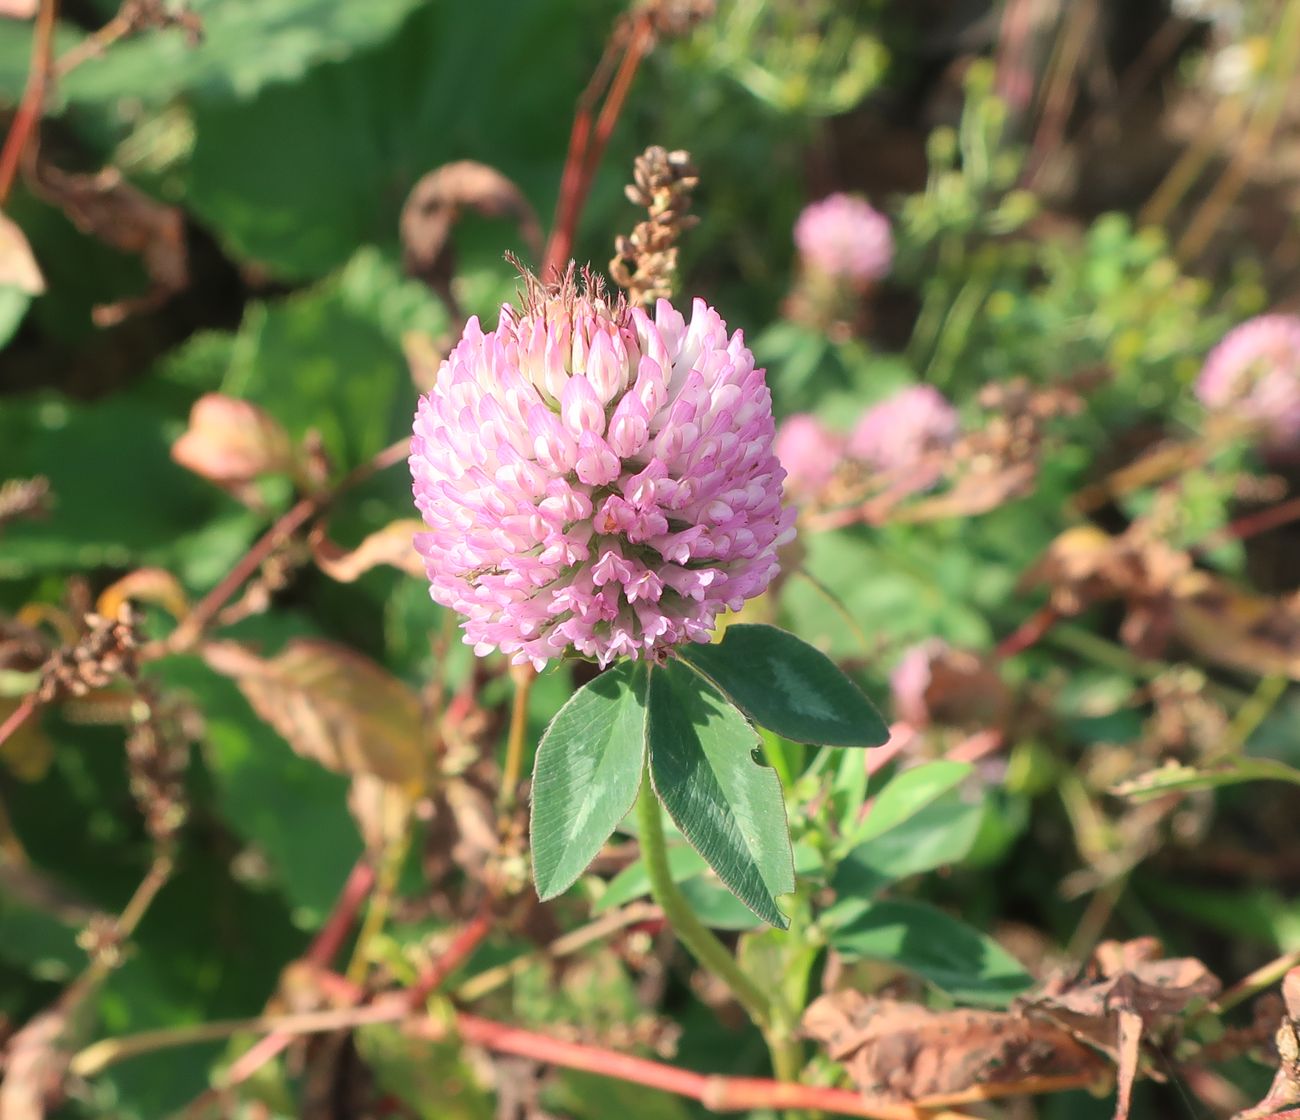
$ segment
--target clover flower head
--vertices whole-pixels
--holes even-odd
[[[938,390],[928,384],[906,387],[865,412],[854,427],[848,442],[848,454],[878,471],[899,474],[925,467],[933,452],[951,446],[959,431],[958,417],[954,408]],[[925,471],[928,480],[919,485],[928,486],[938,479],[938,467]]]
[[[778,570],[777,549],[793,537],[794,510],[782,507],[783,470],[775,454],[770,392],[740,332],[730,334],[717,312],[697,298],[689,323],[667,300],[659,300],[653,315],[608,298],[590,280],[581,290],[570,277],[556,289],[533,285],[522,311],[505,305],[495,330],[487,332],[472,318],[416,412],[410,459],[415,501],[429,531],[416,536],[435,601],[464,615],[465,640],[480,656],[498,648],[515,663],[543,664],[573,651],[606,665],[617,657],[659,657],[675,643],[708,640],[717,615],[764,591]]]
[[[1260,427],[1266,448],[1276,451],[1294,449],[1300,442],[1300,315],[1268,314],[1251,319],[1230,331],[1209,354],[1195,385],[1195,393],[1204,406],[1215,411],[1235,412]]]
[[[776,431],[775,452],[786,473],[786,489],[793,494],[809,495],[816,494],[830,482],[843,456],[844,438],[831,430],[812,414],[803,413],[789,416]]]
[[[862,198],[843,193],[835,193],[804,208],[794,226],[794,240],[806,266],[829,277],[862,286],[883,278],[889,271],[893,256],[893,239],[888,219]]]

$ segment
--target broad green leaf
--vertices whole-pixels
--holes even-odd
[[[744,716],[704,680],[683,665],[672,662],[650,673],[648,731],[653,787],[680,831],[732,892],[763,920],[786,929],[788,924],[775,903],[775,897],[794,890],[794,869],[783,797],[776,773],[754,761],[759,738]]]
[[[972,764],[948,760],[937,760],[899,773],[884,786],[868,810],[865,821],[852,832],[843,847],[854,847],[897,826],[952,789],[969,775],[973,770]]]
[[[689,643],[679,648],[678,655],[709,680],[755,722],[790,740],[833,746],[879,746],[888,740],[889,731],[879,714],[854,683],[824,654],[787,631],[765,625],[735,624],[726,628],[721,642],[710,644]]]
[[[921,903],[886,900],[873,903],[864,913],[831,935],[831,944],[846,957],[883,961],[913,972],[962,1002],[1004,1004],[1030,984],[1032,980],[1007,952],[981,932],[933,907]]]
[[[1300,770],[1274,759],[1247,757],[1239,757],[1196,767],[1175,763],[1171,763],[1113,787],[1112,793],[1137,800],[1146,800],[1172,792],[1190,792],[1255,781],[1280,781],[1300,785]]]
[[[962,860],[970,853],[979,835],[987,811],[984,799],[971,803],[963,801],[959,793],[950,791],[895,826],[867,840],[852,850],[839,864],[832,879],[838,900],[824,917],[839,923],[847,922],[859,913],[882,888],[898,880]]]
[[[644,667],[627,661],[601,675],[576,692],[559,711],[541,739],[535,759],[530,828],[534,879],[539,897],[544,901],[565,891],[589,865],[619,823],[633,807],[641,783],[645,752],[646,673]]]
[[[298,81],[316,63],[343,59],[392,35],[423,0],[369,0],[360,6],[351,0],[189,0],[189,5],[203,21],[202,42],[194,46],[177,30],[152,31],[126,40],[82,64],[60,85],[67,99],[79,102],[111,101],[129,95],[157,104],[187,90],[208,98],[249,98],[270,83]]]

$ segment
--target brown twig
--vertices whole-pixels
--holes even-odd
[[[602,154],[625,101],[638,67],[654,40],[653,18],[649,9],[643,9],[616,24],[592,78],[578,102],[563,171],[554,224],[546,247],[540,275],[546,281],[557,281],[567,266],[571,254],[579,218]],[[608,85],[608,92],[598,115],[594,111]]]
[[[304,497],[279,518],[236,564],[231,570],[195,607],[166,639],[142,650],[142,658],[146,659],[190,649],[238,590],[280,546],[345,492],[377,473],[405,459],[408,453],[409,439],[404,437],[349,473],[332,490]]]
[[[0,207],[6,202],[22,161],[23,154],[43,112],[52,67],[53,35],[57,13],[57,0],[41,0],[33,35],[30,66],[26,86],[3,147],[0,151]]]

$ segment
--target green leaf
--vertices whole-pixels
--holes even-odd
[[[786,631],[766,625],[735,624],[728,627],[719,643],[681,646],[679,656],[707,678],[752,720],[788,739],[831,746],[879,746],[889,739],[888,729],[878,712],[852,681],[826,655]]]
[[[643,667],[627,661],[601,675],[576,692],[560,710],[541,739],[535,759],[530,829],[534,879],[539,897],[544,901],[566,891],[589,865],[619,823],[633,807],[641,783],[645,750],[646,673]]]
[[[962,1002],[1004,1004],[1031,983],[1031,979],[1005,950],[977,930],[926,904],[890,900],[874,902],[864,913],[831,935],[831,944],[848,958],[867,958],[890,963],[915,973]]]
[[[649,688],[648,733],[651,775],[655,791],[678,828],[729,889],[760,918],[784,929],[789,925],[775,903],[775,897],[794,890],[793,858],[780,783],[774,771],[755,762],[754,753],[760,740],[743,715],[704,680],[674,661],[651,672]]]
[[[1111,793],[1139,800],[1146,800],[1176,791],[1189,792],[1254,781],[1273,780],[1300,785],[1300,770],[1274,759],[1238,757],[1199,767],[1171,763],[1114,787]]]
[[[248,98],[270,83],[295,81],[318,62],[338,60],[389,37],[423,0],[371,0],[360,6],[349,0],[190,0],[189,6],[203,19],[203,42],[193,46],[179,30],[160,30],[128,39],[82,64],[60,85],[69,101],[110,101],[127,95],[158,104],[185,90],[211,98]]]
[[[862,825],[851,834],[847,846],[855,847],[894,828],[952,789],[972,772],[973,766],[969,763],[947,760],[937,760],[902,772],[890,780],[875,798]]]
[[[962,860],[970,853],[979,835],[986,812],[984,798],[976,803],[964,802],[958,792],[950,792],[895,826],[855,847],[839,864],[831,882],[839,901],[823,916],[828,920],[844,924],[858,915],[876,893],[892,882]]]
[[[650,894],[651,889],[644,862],[638,858],[618,873],[610,882],[593,909],[594,914],[603,913]],[[702,874],[708,870],[708,866],[700,855],[692,848],[684,844],[668,843],[666,855],[671,878],[674,883],[681,884]]]

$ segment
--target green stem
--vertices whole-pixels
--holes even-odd
[[[723,981],[760,1029],[766,1031],[770,1024],[770,1003],[768,998],[740,968],[732,955],[699,920],[673,881],[668,863],[660,807],[651,784],[648,758],[643,771],[642,791],[637,803],[637,814],[641,852],[653,895],[678,939],[696,959],[699,964]]]

